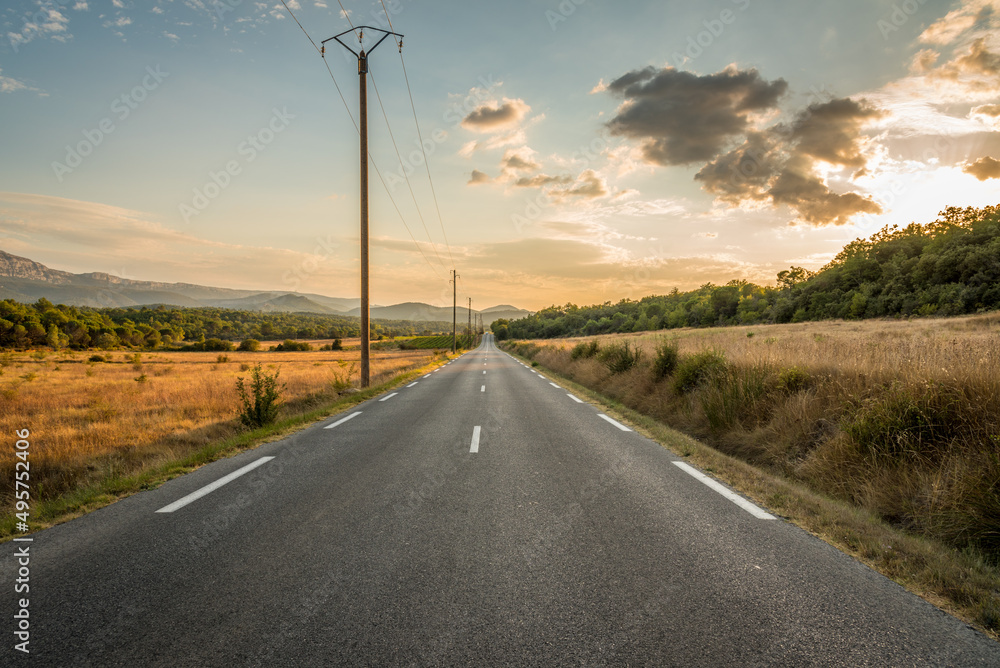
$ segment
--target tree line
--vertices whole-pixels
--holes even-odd
[[[7,299],[0,302],[0,349],[23,349],[40,347],[82,349],[148,349],[169,348],[206,349],[206,341],[287,340],[326,338],[336,339],[360,336],[360,321],[357,317],[301,313],[261,312],[208,307],[190,308],[163,306],[115,308],[96,308],[56,305],[43,298],[30,305]],[[374,340],[388,337],[436,334],[450,328],[450,323],[380,320],[372,322],[371,335]]]
[[[521,320],[497,320],[490,326],[499,341],[508,338],[529,339],[680,328],[798,322],[817,320],[966,314],[1000,309],[1000,205],[981,208],[948,207],[933,223],[886,227],[869,238],[850,242],[831,262],[815,273],[797,266],[780,272],[773,288],[735,279],[722,286],[709,283],[688,292],[675,289],[669,294],[582,307],[572,304],[549,307]]]

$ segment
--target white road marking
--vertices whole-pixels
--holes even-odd
[[[331,429],[336,427],[348,421],[361,414],[361,411],[358,411],[340,419],[335,422],[324,427],[324,429]]]
[[[775,517],[718,482],[684,462],[674,460],[673,464],[743,509],[759,519],[770,520],[777,519]]]
[[[276,457],[271,456],[264,456],[249,464],[184,497],[156,511],[158,513],[171,513],[214,491],[219,488],[269,461]]]
[[[429,373],[423,377],[425,379],[429,377],[430,377],[431,374]]]
[[[550,382],[550,385],[554,387],[559,388],[560,386],[553,382]]]
[[[416,381],[406,386],[406,388],[410,388],[416,385],[420,381]]]
[[[481,387],[481,392],[485,392],[486,387],[487,386],[483,385]]]
[[[615,420],[602,413],[598,414],[598,416],[603,419],[612,424],[618,428],[623,431],[632,431],[631,429]]]
[[[486,370],[484,370],[483,372],[484,376],[486,374]]]
[[[388,400],[395,396],[399,393],[392,393],[380,399],[379,402],[383,402]]]
[[[575,402],[580,403],[584,403],[582,400],[571,394],[567,393],[567,396],[574,400]]]
[[[470,453],[478,453],[481,430],[481,426],[475,426],[474,429],[470,449]]]

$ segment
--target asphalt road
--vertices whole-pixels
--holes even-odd
[[[483,345],[429,375],[292,436],[209,466],[66,524],[32,535],[33,542],[2,545],[3,665],[74,666],[322,666],[355,665],[546,666],[554,665],[803,666],[1000,665],[1000,646],[816,538],[744,501],[725,496],[675,463],[680,459],[657,444],[602,417],[600,410],[503,353],[487,338]],[[30,549],[30,656],[14,650],[16,550]],[[189,495],[227,480],[196,499]]]

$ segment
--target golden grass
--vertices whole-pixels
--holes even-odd
[[[0,354],[0,430],[7,434],[29,428],[32,498],[37,501],[53,498],[111,475],[128,475],[157,464],[182,458],[201,447],[239,432],[236,382],[255,362],[278,374],[282,385],[283,414],[305,410],[337,397],[335,382],[359,384],[360,351],[190,353],[186,352],[143,352],[137,364],[133,353],[118,351],[107,353],[76,352]],[[432,361],[434,351],[373,352],[371,373],[373,386]],[[15,460],[12,443],[0,452],[0,474],[6,482],[12,480]],[[12,508],[13,487],[4,482],[3,503]],[[92,354],[101,354],[112,361],[88,362]]]

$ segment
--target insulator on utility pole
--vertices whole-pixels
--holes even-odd
[[[368,197],[368,158],[367,91],[368,58],[373,50],[391,34],[400,38],[400,45],[403,35],[367,26],[359,26],[358,42],[363,42],[364,29],[383,34],[380,39],[366,51],[363,47],[358,53],[339,38],[356,29],[348,30],[322,41],[321,56],[325,57],[325,43],[334,39],[358,58],[360,114],[359,132],[360,138],[360,188],[361,302],[360,324],[361,338],[361,387],[368,387],[370,383],[370,311],[369,288],[369,220]]]

